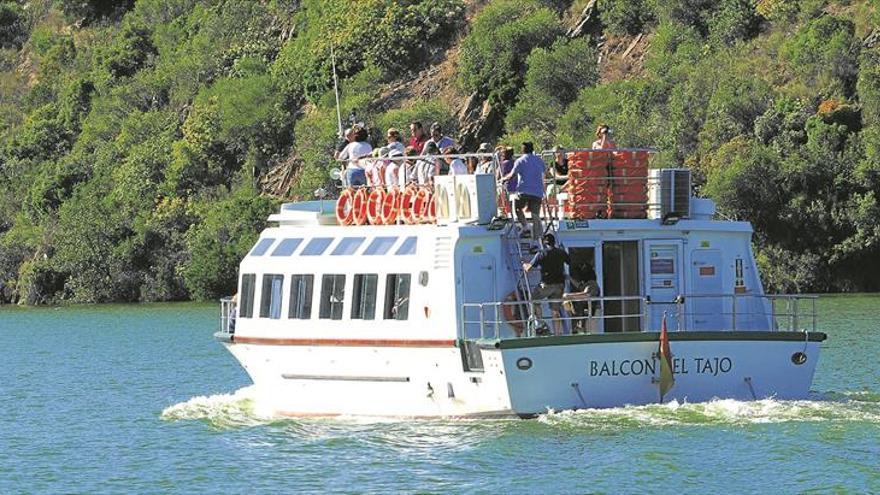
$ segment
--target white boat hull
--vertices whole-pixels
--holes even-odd
[[[603,335],[505,340],[479,349],[483,371],[464,371],[462,351],[453,344],[422,346],[412,342],[404,346],[370,345],[368,341],[353,345],[338,345],[262,341],[258,343],[226,342],[226,347],[240,361],[276,414],[299,416],[350,415],[412,417],[532,416],[551,410],[616,407],[660,402],[657,334]],[[809,393],[824,334],[797,334],[790,332],[703,332],[670,335],[676,383],[661,400],[699,402],[719,398],[747,400],[775,397],[779,399],[802,399]],[[798,352],[807,359],[796,365]]]

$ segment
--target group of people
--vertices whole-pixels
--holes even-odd
[[[403,187],[410,184],[430,185],[436,175],[459,175],[488,172],[487,162],[491,162],[491,156],[480,160],[473,157],[466,162],[459,155],[461,151],[452,138],[443,134],[441,125],[436,122],[431,125],[429,134],[425,134],[422,122],[415,121],[410,124],[410,138],[406,146],[402,141],[400,131],[395,128],[389,128],[386,133],[386,145],[374,149],[368,141],[369,134],[363,125],[355,125],[345,131],[345,137],[336,150],[335,159],[347,162],[344,176],[346,185],[353,187],[362,186],[396,186]],[[487,153],[491,152],[487,143],[482,143],[479,153]]]

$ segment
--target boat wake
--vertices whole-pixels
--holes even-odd
[[[839,422],[867,422],[880,423],[880,393],[866,392],[831,392],[812,396],[809,400],[783,401],[768,399],[753,401],[741,401],[721,399],[703,403],[681,403],[673,401],[668,403],[639,406],[629,406],[607,409],[584,409],[573,411],[550,411],[539,416],[537,421],[543,424],[613,430],[654,426],[738,425],[828,421]],[[251,385],[233,393],[194,397],[188,400],[168,407],[161,412],[161,419],[168,421],[199,420],[217,428],[231,428],[281,423],[328,422],[362,425],[380,423],[408,423],[414,421],[409,418],[387,418],[342,416],[333,418],[288,418],[276,416],[272,398]],[[435,424],[492,423],[498,420],[438,419],[432,420],[420,420],[415,423],[428,421]]]
[[[769,399],[754,401],[740,401],[728,399],[719,399],[702,403],[681,403],[674,401],[668,403],[639,406],[630,406],[607,409],[588,409],[572,411],[549,412],[539,416],[538,420],[544,424],[587,425],[594,428],[618,429],[622,427],[658,426],[738,425],[828,421],[843,422],[880,422],[880,394],[868,392],[831,392],[824,394],[816,394],[808,400],[784,401]]]
[[[200,420],[219,428],[264,424],[273,420],[271,409],[261,406],[266,402],[261,399],[259,392],[255,386],[251,385],[230,394],[219,394],[208,396],[197,396],[183,402],[165,408],[161,414],[161,418],[168,421],[191,420]]]

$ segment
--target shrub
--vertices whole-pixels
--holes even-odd
[[[816,86],[828,96],[839,95],[845,97],[852,95],[858,71],[856,44],[854,38],[854,24],[850,21],[826,15],[808,22],[783,48],[782,54],[793,72],[803,78],[808,85]]]
[[[11,48],[16,49],[20,48],[27,39],[28,33],[28,28],[22,7],[13,2],[2,2],[0,5],[0,49],[5,48]]]
[[[495,105],[510,105],[522,85],[525,74],[525,59],[533,48],[550,46],[563,30],[554,12],[534,0],[500,0],[487,5],[474,19],[470,33],[462,43],[460,63],[459,82],[466,91],[484,95]]]
[[[634,35],[643,31],[644,27],[655,20],[655,14],[648,0],[605,0],[600,5],[600,10],[599,15],[608,32],[623,35],[625,34]]]

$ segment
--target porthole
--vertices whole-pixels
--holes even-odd
[[[524,371],[529,369],[532,367],[533,363],[531,359],[527,357],[522,357],[518,359],[517,358],[516,364],[517,368]]]
[[[804,364],[807,360],[807,356],[805,353],[801,352],[795,352],[791,357],[791,361],[796,365],[800,365]]]

